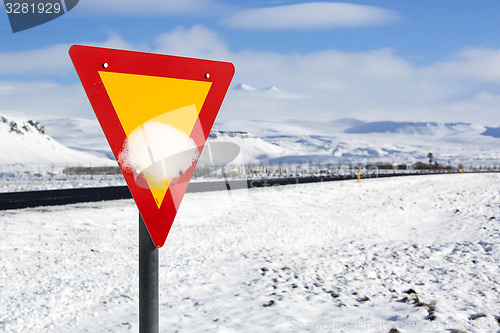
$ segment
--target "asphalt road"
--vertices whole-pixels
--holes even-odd
[[[32,207],[60,205],[85,202],[91,202],[111,200],[128,199],[132,197],[127,186],[115,186],[111,187],[102,187],[50,190],[0,193],[0,210],[16,209]],[[253,188],[322,182],[346,180],[347,179],[356,179],[358,175],[350,174],[351,175],[319,176],[284,178],[233,180],[206,182],[191,182],[187,189],[187,193],[214,191],[243,189],[244,188]],[[377,178],[399,176],[422,175],[424,173],[416,173],[394,174],[390,173],[376,175]],[[360,178],[368,178],[365,174]],[[375,175],[369,175],[368,177],[375,177]]]

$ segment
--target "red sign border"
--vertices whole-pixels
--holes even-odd
[[[72,45],[69,54],[85,91],[117,161],[126,136],[112,103],[108,95],[98,72],[102,71],[200,81],[211,82],[211,86],[205,101],[199,114],[199,121],[202,126],[204,140],[202,146],[207,139],[233,77],[235,70],[232,63],[159,54],[77,45]],[[149,189],[138,186],[131,171],[126,168],[121,169],[133,197],[142,216],[153,242],[156,247],[163,247],[177,212],[172,197],[171,188],[168,189],[166,196],[159,209]],[[180,191],[185,191],[194,169],[193,165],[183,176],[186,185]]]

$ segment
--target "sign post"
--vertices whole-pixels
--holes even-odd
[[[158,249],[164,245],[194,170],[234,74],[234,67],[231,63],[166,55],[76,45],[68,51],[87,95],[139,210],[139,274],[140,332],[158,332]]]
[[[152,241],[141,215],[139,213],[139,331],[146,333],[155,333],[159,332],[159,290],[158,249]]]

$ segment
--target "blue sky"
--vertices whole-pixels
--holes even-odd
[[[151,0],[136,1],[127,0],[80,0],[79,4],[67,14],[39,27],[13,34],[4,10],[0,15],[0,113],[19,112],[29,115],[46,115],[92,117],[92,112],[67,55],[70,44],[85,44],[231,61],[236,65],[234,84],[243,82],[259,89],[255,91],[231,90],[221,112],[223,120],[248,120],[269,117],[273,119],[308,119],[312,117],[324,120],[352,117],[369,120],[442,121],[465,121],[499,126],[500,84],[500,2],[493,0],[478,1],[464,0],[445,1],[425,0],[414,1],[390,0],[328,2],[293,1]],[[281,92],[264,90],[271,86],[278,86]]]

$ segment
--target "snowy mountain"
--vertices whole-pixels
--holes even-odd
[[[281,100],[279,99],[292,100],[305,99],[306,96],[299,94],[290,92],[283,90],[276,86],[272,86],[261,89],[257,88],[245,83],[240,83],[233,86],[232,90],[232,94],[239,99],[243,101],[248,98],[254,102],[257,100],[262,99]]]
[[[238,83],[240,84],[235,85],[234,90],[252,91],[256,91],[257,89],[247,84],[243,83]]]
[[[432,152],[436,161],[441,164],[463,165],[487,164],[496,165],[500,160],[500,128],[467,123],[407,122],[378,121],[368,122],[351,118],[346,118],[333,121],[288,121],[284,122],[272,121],[217,121],[208,142],[228,142],[240,146],[241,152],[239,161],[248,164],[308,163],[358,164],[383,162],[388,163],[406,163],[427,162],[427,153]],[[114,165],[114,159],[97,120],[77,118],[42,118],[43,124],[39,122],[1,117],[0,134],[3,143],[0,164],[12,164],[16,163],[54,165]],[[252,92],[254,88],[244,85],[240,88]]]
[[[257,160],[270,163],[295,163],[299,162],[332,163],[366,163],[384,162],[413,163],[426,161],[428,152],[432,152],[436,160],[441,164],[466,164],[471,163],[496,164],[500,159],[500,144],[498,128],[465,123],[409,122],[395,122],[385,121],[367,122],[349,118],[329,122],[313,121],[307,122],[301,121],[275,122],[265,121],[217,123],[218,128],[237,130],[245,130],[253,134],[269,146],[259,144],[260,154],[255,153],[255,143],[241,137],[241,148],[244,155]],[[226,139],[219,136],[220,141]],[[273,147],[268,151],[266,147]]]
[[[100,157],[90,153],[69,148],[54,139],[46,133],[46,127],[41,123],[37,121],[3,116],[0,116],[0,141],[2,144],[0,147],[0,164],[4,166],[17,164],[21,165],[52,167],[59,166],[98,165],[103,166],[116,164],[108,158]],[[67,127],[66,124],[61,122],[57,125],[62,128],[66,128],[66,132],[71,135],[72,129]]]
[[[90,153],[97,156],[114,160],[114,157],[105,138],[104,134],[97,120],[96,119],[74,118],[46,117],[40,119],[44,125],[47,132],[52,138],[69,148]]]

